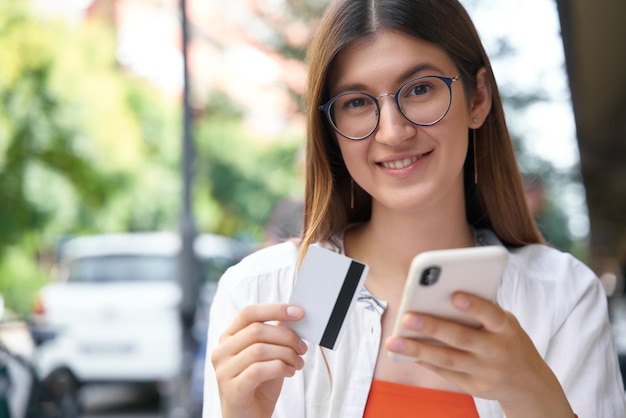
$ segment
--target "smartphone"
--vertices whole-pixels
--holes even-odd
[[[477,247],[428,251],[419,254],[412,260],[395,324],[393,334],[418,339],[426,339],[419,334],[405,329],[401,324],[402,317],[407,312],[419,312],[451,320],[471,327],[480,328],[482,324],[453,307],[451,297],[455,292],[460,291],[476,295],[489,300],[495,300],[496,294],[508,260],[508,252],[503,246],[483,246]],[[398,361],[409,361],[413,359],[389,352],[391,358]],[[437,341],[431,340],[431,342],[441,344]]]

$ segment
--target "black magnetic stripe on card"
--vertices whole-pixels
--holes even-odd
[[[366,266],[353,260],[348,270],[325,329],[320,342],[320,345],[330,349],[333,349],[340,330],[352,300],[365,267]]]

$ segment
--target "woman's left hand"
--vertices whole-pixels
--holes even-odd
[[[483,326],[479,330],[443,319],[423,314],[409,313],[403,317],[403,326],[424,336],[432,338],[446,344],[440,345],[414,339],[392,336],[386,342],[386,348],[397,353],[414,357],[420,365],[437,373],[444,378],[454,383],[471,395],[499,401],[507,417],[559,417],[570,418],[574,415],[558,380],[536,349],[534,345],[515,317],[495,303],[470,294],[458,293],[452,297],[452,304],[459,310],[481,322]]]

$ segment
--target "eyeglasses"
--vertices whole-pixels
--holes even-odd
[[[452,96],[451,85],[461,77],[423,76],[408,81],[401,86],[395,94],[387,93],[376,97],[364,92],[350,92],[341,94],[333,98],[320,107],[337,133],[351,140],[361,140],[367,138],[377,129],[380,118],[380,106],[379,99],[388,96],[393,96],[397,107],[403,116],[411,123],[421,126],[431,126],[442,120],[448,112],[451,105]]]

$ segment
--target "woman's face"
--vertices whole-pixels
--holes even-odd
[[[440,208],[453,202],[463,203],[463,167],[468,145],[468,129],[471,125],[468,102],[461,81],[451,83],[452,101],[448,112],[442,120],[431,126],[420,126],[412,124],[400,113],[392,96],[379,97],[380,117],[377,129],[366,139],[355,141],[336,135],[345,163],[354,181],[372,196],[373,203],[394,211],[411,212]],[[360,42],[340,53],[333,64],[329,79],[330,97],[350,91],[361,91],[376,97],[389,93],[394,93],[408,80],[422,76],[433,76],[455,77],[460,74],[455,65],[443,49],[433,44],[393,31],[384,31],[372,42]]]

